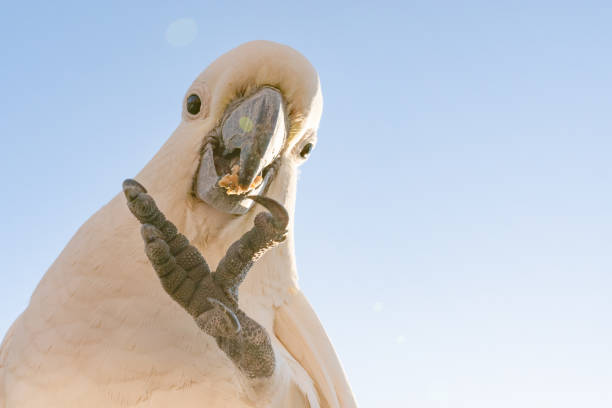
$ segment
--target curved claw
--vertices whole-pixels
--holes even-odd
[[[249,195],[248,198],[256,202],[264,207],[272,214],[274,226],[279,229],[284,230],[287,226],[289,221],[289,217],[288,213],[284,207],[279,203],[271,198],[260,196]]]
[[[163,239],[164,238],[162,233],[155,226],[148,224],[143,224],[141,227],[141,235],[145,243],[149,243],[157,239]]]
[[[129,200],[133,200],[137,195],[139,193],[147,193],[147,189],[135,180],[131,179],[125,179],[122,184],[123,189],[124,193]]]
[[[134,216],[142,223],[147,223],[152,224],[161,230],[163,230],[163,225],[166,220],[162,213],[158,209],[152,197],[148,194],[146,189],[138,182],[132,179],[126,179],[123,183],[123,190],[128,202],[128,207]]]
[[[212,308],[195,317],[195,320],[198,326],[206,333],[218,339],[221,338],[234,338],[241,332],[241,325],[236,314],[221,302],[215,298],[208,297],[207,299]]]
[[[209,297],[206,299],[212,304],[214,308],[218,309],[220,311],[224,312],[228,319],[227,320],[231,322],[232,327],[235,332],[231,334],[237,334],[241,329],[241,325],[235,313],[224,304],[216,299]]]

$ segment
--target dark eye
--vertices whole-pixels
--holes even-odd
[[[193,115],[199,113],[201,106],[201,101],[198,95],[194,94],[191,94],[187,99],[186,107],[188,112]]]
[[[307,158],[311,152],[313,148],[313,144],[311,143],[309,143],[305,145],[299,153],[302,158]]]

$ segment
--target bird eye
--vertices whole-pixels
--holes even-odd
[[[307,143],[302,149],[299,154],[301,158],[305,159],[306,158],[308,157],[311,152],[313,148],[313,144],[311,143]]]
[[[201,106],[201,101],[198,95],[194,94],[191,94],[187,99],[186,107],[188,112],[193,115],[198,114],[200,110]]]

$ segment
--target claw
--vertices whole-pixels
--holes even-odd
[[[279,203],[271,198],[260,196],[249,195],[248,198],[256,202],[264,207],[272,214],[273,218],[273,223],[276,228],[283,230],[287,227],[289,220],[289,216],[285,208]]]
[[[161,232],[155,226],[148,224],[143,224],[141,227],[141,235],[143,239],[146,243],[150,243],[156,239],[163,239],[163,236]]]
[[[234,312],[229,309],[226,305],[214,298],[208,297],[207,300],[217,309],[224,312],[231,324],[234,330],[233,334],[237,334],[241,330],[241,326],[239,321],[237,317]]]
[[[128,200],[128,207],[133,214],[138,218],[141,223],[150,223],[161,229],[165,220],[165,218],[156,205],[152,197],[147,194],[147,190],[139,183],[132,179],[126,179],[123,183],[123,190],[125,195]]]
[[[131,179],[125,179],[122,185],[124,193],[130,201],[134,199],[140,193],[147,193],[147,189],[135,180]]]
[[[241,326],[236,314],[221,302],[208,296],[207,301],[214,307],[196,317],[196,322],[201,329],[208,334],[216,338],[220,337],[231,338],[235,337],[241,330]]]

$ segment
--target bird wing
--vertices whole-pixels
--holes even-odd
[[[324,329],[314,311],[302,292],[296,289],[287,302],[277,309],[275,316],[274,328],[275,334],[285,347],[303,367],[314,381],[320,400],[321,407],[338,408],[353,408],[357,407],[352,391],[338,357]]]

